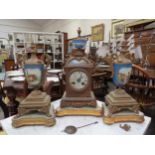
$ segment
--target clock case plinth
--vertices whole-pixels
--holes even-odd
[[[91,97],[85,97],[81,98],[75,97],[67,97],[65,92],[64,94],[61,101],[61,106],[56,111],[56,116],[60,117],[63,116],[71,116],[69,115],[74,116],[96,116],[98,117],[103,116],[103,108],[97,106],[97,103],[94,95],[92,91],[91,93]]]
[[[97,105],[96,99],[93,93],[94,92],[91,92],[91,96],[85,97],[69,97],[65,94],[67,93],[65,92],[62,98],[60,107],[62,108],[69,107],[79,108],[86,107],[90,107],[95,108]]]
[[[82,49],[76,49],[67,61],[64,67],[65,74],[66,80],[66,90],[61,100],[60,108],[57,109],[56,116],[78,115],[85,115],[98,116],[102,116],[103,114],[103,110],[102,108],[98,108],[97,105],[96,99],[93,92],[92,91],[91,77],[94,67],[93,63],[87,58]],[[77,90],[73,88],[72,87],[69,81],[69,78],[72,73],[76,71],[84,72],[87,75],[88,79],[88,84],[81,90]]]

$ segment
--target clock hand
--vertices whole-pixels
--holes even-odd
[[[77,80],[78,83],[81,82],[82,77],[82,73],[81,73],[79,78]]]
[[[81,72],[80,76],[81,80],[83,77]]]

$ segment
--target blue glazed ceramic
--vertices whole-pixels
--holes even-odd
[[[36,88],[41,85],[42,79],[43,78],[44,66],[43,64],[25,64],[24,67],[25,76],[29,87],[34,87],[32,88],[36,87]]]
[[[87,40],[84,40],[80,39],[78,40],[73,40],[72,43],[73,47],[77,49],[83,49],[85,47]]]
[[[121,64],[118,63],[114,63],[116,64],[113,64],[114,73],[113,78],[113,82],[114,82],[116,86],[120,87],[126,84],[128,81],[130,77],[131,73],[132,65],[131,63],[123,64],[119,63]]]

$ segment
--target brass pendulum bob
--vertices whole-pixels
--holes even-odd
[[[78,127],[72,126],[68,126],[63,130],[64,132],[69,134],[73,134],[77,132],[77,129],[88,126],[93,124],[97,124],[98,122],[97,121],[89,124],[88,124]]]

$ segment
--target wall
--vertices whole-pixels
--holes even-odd
[[[5,38],[8,37],[8,33],[15,31],[35,31],[33,32],[37,31],[41,31],[41,30],[40,26],[39,26],[33,22],[29,21],[31,20],[23,19],[0,19],[0,38],[5,37]]]
[[[35,31],[42,32],[40,31],[47,32],[55,32],[59,30],[60,31],[67,32],[68,34],[68,38],[72,38],[77,37],[77,31],[78,27],[81,27],[82,33],[81,35],[86,35],[91,34],[91,26],[93,26],[99,24],[104,23],[105,27],[104,36],[104,41],[107,42],[108,42],[109,38],[109,32],[111,28],[111,20],[109,19],[61,19],[49,20],[49,22],[45,23],[46,24],[42,27],[36,23],[31,20],[25,19],[0,19],[0,38],[3,37],[7,37],[9,32],[18,31],[22,31],[37,32]]]
[[[104,23],[105,27],[104,34],[104,41],[107,42],[109,41],[109,32],[111,29],[111,20],[109,19],[62,19],[60,20],[56,20],[52,21],[52,20],[45,24],[42,30],[42,31],[47,32],[55,32],[59,30],[60,31],[69,33],[68,34],[68,38],[72,38],[77,37],[77,31],[78,27],[81,27],[82,33],[81,35],[86,35],[91,34],[91,26]]]

